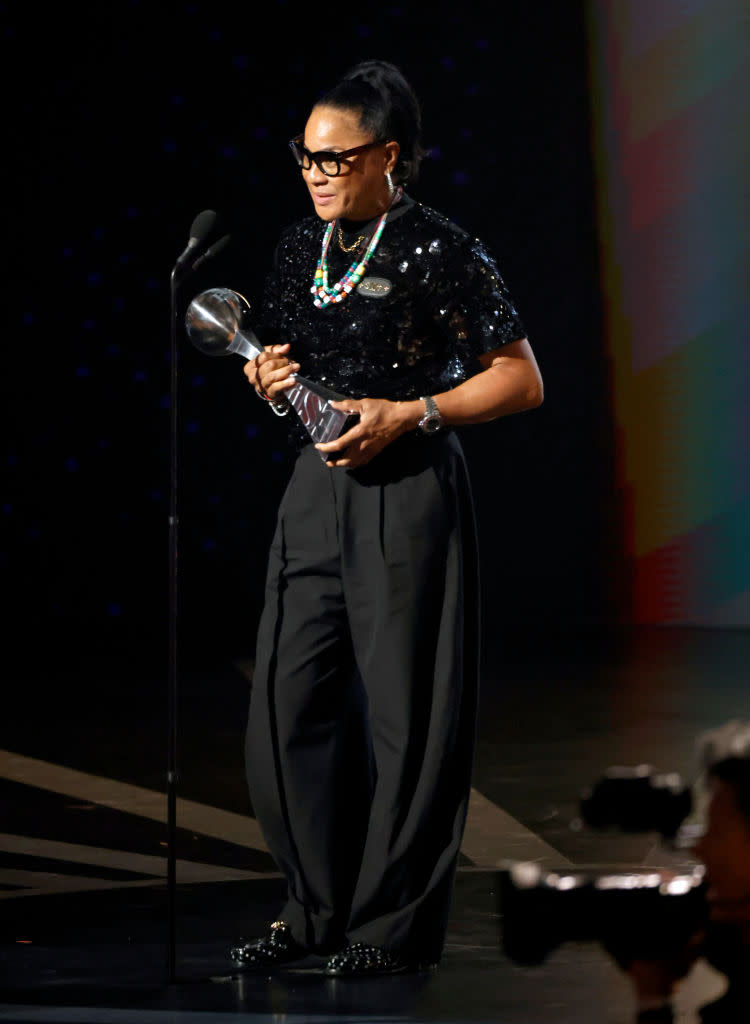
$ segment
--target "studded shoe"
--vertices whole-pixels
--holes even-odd
[[[293,939],[289,926],[284,921],[275,921],[271,925],[267,935],[257,940],[232,947],[229,952],[230,958],[237,963],[249,968],[271,968],[302,959],[307,955],[307,950]]]
[[[339,977],[370,977],[428,970],[437,965],[399,957],[381,947],[359,942],[347,947],[342,951],[329,958],[324,971],[328,976]]]

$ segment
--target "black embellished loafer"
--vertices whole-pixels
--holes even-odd
[[[370,977],[431,970],[437,965],[397,956],[383,948],[358,941],[328,959],[325,969],[325,974],[334,977]]]
[[[284,921],[275,921],[271,925],[267,935],[257,940],[232,947],[229,952],[230,958],[245,967],[261,969],[281,966],[307,957],[307,950],[293,939],[289,926]]]

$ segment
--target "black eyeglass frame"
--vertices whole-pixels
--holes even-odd
[[[341,161],[368,150],[385,144],[388,140],[384,139],[371,142],[339,152],[321,150],[314,153],[308,150],[302,143],[303,136],[300,135],[289,141],[289,146],[299,167],[304,170],[308,170],[314,162],[320,171],[328,177],[338,177],[341,173]],[[332,172],[327,171],[322,165],[325,161],[336,165],[336,170]]]

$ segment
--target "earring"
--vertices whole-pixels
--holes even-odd
[[[389,191],[392,195],[395,190],[394,186],[390,172],[385,172],[385,176]]]

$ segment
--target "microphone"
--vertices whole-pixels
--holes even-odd
[[[191,271],[194,271],[205,261],[213,257],[223,249],[231,239],[231,235],[226,234],[206,250],[192,265]]]
[[[181,267],[186,261],[195,248],[205,239],[213,227],[216,220],[216,215],[215,211],[208,209],[203,211],[196,216],[191,226],[190,235],[187,246],[178,258],[174,268]]]

